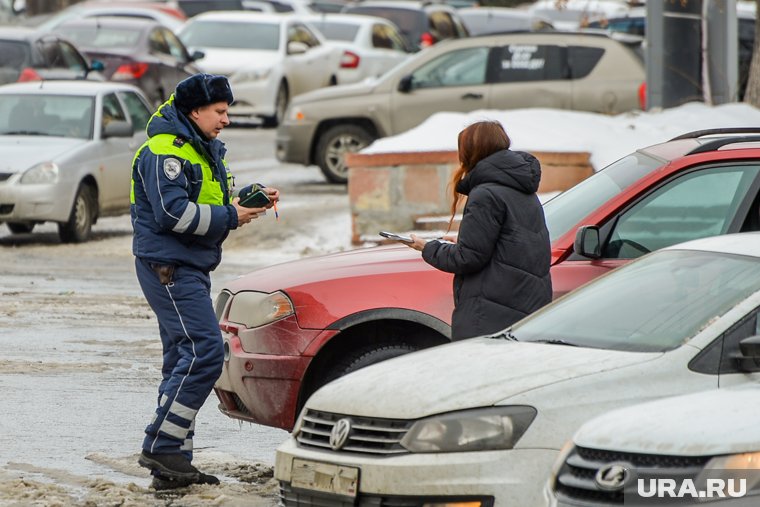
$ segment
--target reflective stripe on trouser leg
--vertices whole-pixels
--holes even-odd
[[[221,373],[223,358],[222,338],[214,312],[210,296],[210,280],[207,274],[191,268],[179,267],[175,270],[173,284],[161,285],[147,261],[137,258],[136,263],[137,276],[146,298],[158,318],[162,332],[161,337],[164,350],[161,389],[158,406],[153,419],[147,427],[143,448],[151,453],[174,453],[191,444],[195,416],[212,389],[214,383]]]

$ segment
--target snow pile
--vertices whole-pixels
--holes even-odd
[[[566,151],[591,153],[591,163],[598,170],[639,148],[666,141],[689,131],[722,127],[744,127],[760,125],[760,110],[744,103],[735,103],[712,107],[701,103],[690,103],[675,108],[659,111],[626,113],[614,116],[583,112],[535,108],[502,111],[492,110],[481,110],[468,113],[437,113],[420,125],[399,135],[379,139],[360,153],[364,154],[421,151],[457,151],[457,134],[469,124],[483,120],[496,120],[502,123],[511,139],[513,149],[527,151]]]

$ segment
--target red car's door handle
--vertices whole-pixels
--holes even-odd
[[[476,99],[478,100],[483,98],[483,95],[481,94],[469,92],[465,94],[460,97],[465,100],[470,99]]]

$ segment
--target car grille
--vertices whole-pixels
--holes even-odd
[[[678,481],[688,478],[695,478],[711,457],[690,457],[625,453],[575,447],[567,457],[558,474],[555,484],[555,491],[558,499],[564,503],[582,505],[622,505],[624,498],[623,490],[610,491],[601,489],[595,482],[596,473],[601,468],[610,463],[624,464],[636,469],[646,469],[646,477],[651,478],[661,477],[674,479]]]
[[[228,300],[231,298],[232,294],[226,291],[222,291],[217,297],[214,305],[217,322],[222,320],[224,310]]]
[[[351,452],[380,455],[395,455],[409,452],[401,446],[400,442],[415,421],[360,417],[335,414],[312,410],[308,410],[303,419],[302,426],[297,436],[298,444],[304,447],[331,449],[329,441],[332,429],[338,420],[346,418],[351,420],[351,429],[347,442],[341,447],[340,452]]]
[[[279,505],[283,507],[421,507],[425,504],[438,503],[445,503],[443,498],[437,497],[435,500],[429,497],[415,497],[387,496],[360,494],[356,499],[325,493],[317,493],[291,489],[290,483],[280,481],[279,486]],[[450,498],[458,503],[468,503],[468,501],[478,501],[482,507],[493,507],[493,497],[468,498],[455,498]]]

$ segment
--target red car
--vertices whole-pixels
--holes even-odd
[[[262,269],[229,283],[217,298],[216,307],[225,342],[225,366],[215,388],[222,412],[231,417],[290,430],[307,397],[325,383],[356,369],[406,352],[448,342],[452,306],[452,276],[426,265],[418,252],[401,245],[363,249],[295,261]],[[552,279],[556,297],[645,253],[687,240],[727,233],[760,230],[760,128],[750,129],[722,129],[691,133],[628,155],[546,203],[544,208],[552,242]]]

